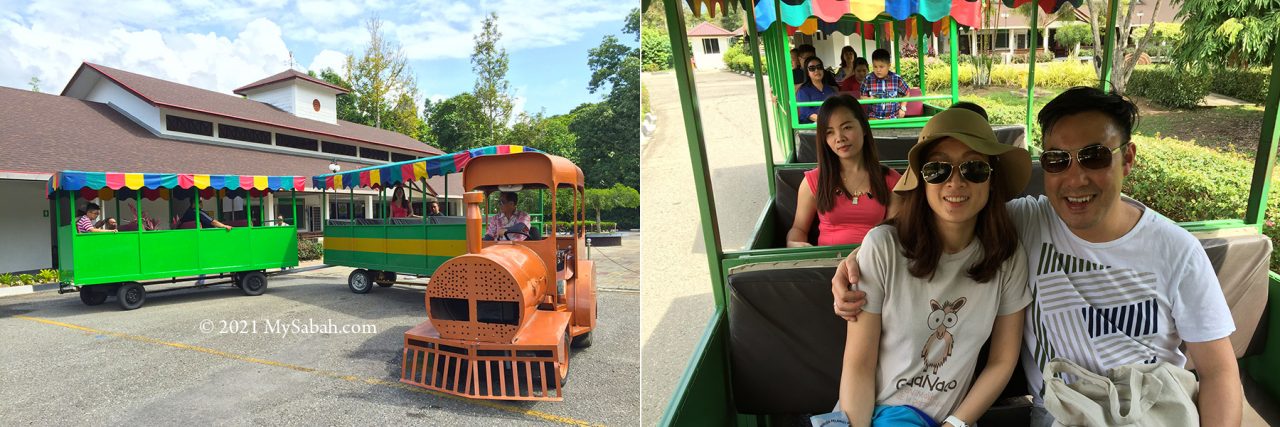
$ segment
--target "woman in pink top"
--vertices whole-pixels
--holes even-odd
[[[818,246],[860,243],[868,231],[888,217],[892,207],[889,189],[895,185],[900,177],[899,173],[880,164],[865,111],[854,97],[847,95],[839,95],[827,99],[819,110],[817,123],[818,167],[807,172],[799,188],[795,220],[787,235],[787,247],[811,246],[806,239],[816,216],[819,231]]]

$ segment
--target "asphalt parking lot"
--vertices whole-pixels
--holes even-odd
[[[426,319],[422,288],[398,285],[362,295],[350,293],[345,283],[348,268],[332,267],[272,277],[266,294],[249,298],[228,285],[150,294],[142,309],[121,312],[113,298],[101,306],[85,307],[75,295],[46,292],[0,300],[0,383],[7,392],[0,402],[0,416],[5,425],[194,424],[244,425],[455,424],[516,425],[533,424],[638,425],[640,416],[639,279],[628,281],[627,265],[638,271],[638,252],[605,247],[609,260],[598,257],[599,318],[593,346],[573,352],[563,402],[479,401],[441,394],[399,383],[403,332]],[[305,333],[312,323],[337,330]],[[629,243],[638,247],[638,234]]]

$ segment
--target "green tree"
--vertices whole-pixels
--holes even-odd
[[[506,79],[508,68],[508,57],[505,49],[498,45],[501,35],[497,27],[497,14],[491,12],[482,25],[482,31],[474,37],[475,45],[471,58],[471,62],[476,79],[473,94],[480,104],[485,121],[484,125],[485,133],[480,137],[489,144],[496,144],[501,140],[500,135],[509,121],[513,106],[508,90],[509,85]]]
[[[611,187],[603,189],[595,188],[588,188],[584,194],[586,206],[595,212],[597,231],[600,231],[601,212],[618,208],[626,208],[631,209],[639,207],[640,195],[636,189],[620,184],[616,184]]]
[[[599,46],[590,50],[588,64],[593,74],[587,88],[593,93],[609,90],[604,102],[579,106],[573,113],[574,118],[569,128],[578,136],[578,150],[588,185],[600,188],[619,183],[639,189],[639,144],[640,54],[638,49],[621,44],[615,36],[606,35]],[[624,27],[625,33],[633,35],[633,43],[638,42],[638,32],[640,15],[638,9],[633,9],[628,16],[628,22]]]
[[[32,91],[38,93],[42,93],[39,87],[40,83],[40,78],[33,76],[29,81],[29,85]]]
[[[416,100],[408,94],[402,93],[393,107],[388,112],[383,122],[383,128],[409,136],[414,139],[421,140],[421,133],[423,121],[419,115]]]
[[[359,124],[370,125],[370,117],[363,115],[356,107],[356,103],[355,99],[358,95],[353,92],[336,95],[336,107],[337,119]],[[345,79],[331,68],[326,68],[317,76],[313,70],[307,73],[313,77],[316,77],[329,83],[351,91],[352,87]]]
[[[1071,56],[1077,56],[1080,46],[1085,43],[1089,43],[1092,41],[1089,24],[1079,22],[1074,22],[1059,27],[1054,36],[1054,40],[1059,44],[1065,46],[1072,46],[1072,51]]]
[[[426,119],[426,127],[430,130],[425,138],[429,143],[447,152],[453,152],[485,145],[484,141],[480,139],[483,132],[475,118],[482,116],[480,104],[476,97],[471,93],[463,93],[439,102],[427,104]]]
[[[1256,64],[1269,64],[1273,59],[1275,43],[1280,42],[1280,2],[1268,0],[1217,1],[1213,0],[1176,0],[1182,4],[1177,17],[1183,20],[1182,30],[1187,37],[1176,43],[1170,55],[1176,64],[1205,67],[1224,63],[1241,68]]]
[[[363,53],[358,59],[351,55],[347,56],[345,79],[350,85],[354,94],[354,105],[359,114],[368,118],[368,125],[384,129],[383,120],[395,106],[387,99],[397,99],[406,94],[411,98],[416,98],[417,90],[412,71],[408,66],[402,49],[398,44],[385,38],[381,30],[382,22],[376,18],[372,18],[365,22],[370,40]]]
[[[1130,31],[1118,31],[1111,60],[1112,68],[1110,76],[1101,76],[1102,69],[1098,70],[1100,79],[1107,78],[1111,83],[1112,89],[1121,94],[1125,93],[1126,84],[1133,70],[1146,47],[1152,38],[1145,38],[1137,41],[1136,46],[1130,46],[1135,39],[1130,37]],[[1108,23],[1108,0],[1089,0],[1085,2],[1087,9],[1096,53],[1100,55],[1106,53],[1097,50],[1104,46],[1103,39],[1105,33],[1101,30]],[[1135,7],[1138,2],[1126,0],[1116,0],[1121,2],[1117,11],[1116,28],[1127,29],[1132,27]],[[1155,0],[1148,26],[1154,21],[1162,4],[1162,0]]]
[[[573,119],[572,115],[562,115],[547,117],[541,112],[533,115],[522,114],[506,135],[506,144],[529,146],[545,152],[566,158],[578,164],[577,147],[577,136],[569,129]]]

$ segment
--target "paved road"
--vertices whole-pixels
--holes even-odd
[[[248,298],[229,286],[151,294],[142,309],[120,312],[112,299],[100,307],[84,307],[76,296],[46,292],[0,300],[0,382],[9,393],[0,401],[0,417],[8,425],[57,425],[98,424],[342,425],[473,424],[498,425],[557,424],[638,425],[640,408],[639,296],[635,289],[638,260],[638,237],[633,235],[623,241],[629,247],[592,249],[599,270],[599,325],[592,347],[573,352],[564,402],[523,402],[477,401],[437,394],[399,383],[403,332],[425,319],[422,288],[399,285],[360,296],[349,291],[344,282],[349,269],[336,267],[273,278],[266,295]],[[268,334],[265,323],[276,321],[375,327],[374,333]],[[259,333],[221,333],[226,321],[252,327],[255,321]],[[212,320],[213,332],[201,332],[203,320]],[[602,252],[618,262],[603,260]]]
[[[674,73],[643,74],[642,81],[650,95],[652,109],[658,117],[658,127],[653,136],[643,142],[641,156],[641,177],[644,193],[641,203],[641,214],[645,235],[642,251],[643,325],[643,416],[645,426],[658,423],[714,308],[690,158]],[[761,131],[754,79],[726,72],[702,71],[695,76],[717,210],[722,245],[726,249],[737,249],[745,245],[768,196]]]

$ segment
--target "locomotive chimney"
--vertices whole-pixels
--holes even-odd
[[[467,252],[471,254],[478,254],[481,250],[481,238],[483,231],[482,217],[480,205],[484,199],[484,194],[480,191],[473,191],[464,193],[463,200],[465,204],[464,209],[466,232]]]

